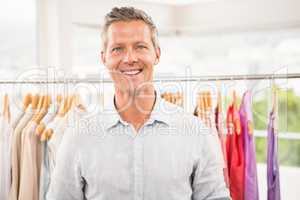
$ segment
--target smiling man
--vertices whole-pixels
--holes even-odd
[[[156,28],[154,25],[146,15],[140,11],[132,9],[124,9],[114,9],[111,13],[106,16],[106,21],[102,35],[103,45],[103,50],[101,54],[101,57],[104,64],[109,70],[112,78],[115,84],[115,99],[116,106],[119,110],[121,118],[133,125],[137,131],[145,122],[149,118],[154,102],[155,97],[154,88],[152,83],[153,77],[153,71],[154,65],[158,64],[160,56],[160,49],[158,45],[156,34]]]
[[[76,128],[71,128],[65,134],[58,153],[56,164],[51,180],[51,184],[47,200],[79,200],[84,199],[109,200],[222,200],[230,199],[224,180],[222,155],[216,135],[208,130],[199,119],[188,113],[184,112],[182,108],[178,107],[163,100],[153,86],[153,71],[160,58],[160,50],[157,38],[157,30],[152,20],[144,11],[130,7],[112,8],[106,16],[102,35],[103,47],[101,54],[101,59],[109,71],[115,87],[114,96],[105,109],[111,111],[101,113]]]

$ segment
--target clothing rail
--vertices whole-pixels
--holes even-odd
[[[156,82],[202,82],[219,81],[223,81],[246,80],[265,80],[270,79],[268,80],[281,79],[299,79],[300,77],[300,73],[290,73],[288,74],[266,74],[244,75],[233,75],[211,76],[188,76],[184,77],[182,76],[168,77],[164,77],[162,76],[154,79],[153,81]],[[44,80],[0,80],[0,84],[58,84],[75,83],[73,84],[80,83],[112,83],[112,80],[108,79],[92,79],[88,78],[82,79],[75,79],[69,78],[71,79],[66,79]]]

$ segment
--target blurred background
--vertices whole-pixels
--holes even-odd
[[[158,28],[162,54],[160,63],[155,69],[156,75],[172,77],[189,75],[196,76],[216,76],[227,75],[231,76],[253,74],[287,74],[300,73],[300,0],[294,0],[134,0],[130,1],[76,0],[0,0],[0,80],[15,80],[30,74],[36,74],[35,70],[54,70],[70,78],[91,79],[99,78],[105,68],[100,60],[101,42],[100,35],[104,15],[115,6],[134,6],[144,10],[152,17]],[[300,79],[274,80],[279,90],[279,156],[282,199],[299,199],[300,169]],[[247,80],[223,82],[223,88],[236,88],[240,99],[246,88],[252,88],[254,92],[252,100],[258,166],[260,197],[266,200],[266,131],[270,107],[271,79],[252,81]],[[187,110],[191,112],[194,106],[188,106]],[[226,89],[222,94],[226,97]],[[210,84],[205,82],[205,87]],[[185,96],[191,96],[188,92]]]

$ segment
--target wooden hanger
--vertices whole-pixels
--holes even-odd
[[[202,92],[200,93],[199,94],[199,103],[200,103],[198,112],[199,112],[201,120],[205,119],[204,118],[204,112],[203,114],[205,106],[205,102],[204,97]]]
[[[217,96],[218,94],[217,99],[217,105],[218,113],[222,113],[222,96],[220,90],[218,90],[218,92]]]
[[[217,97],[216,111],[215,109],[216,113],[217,111],[217,115],[216,117],[218,118],[215,118],[216,127],[219,132],[221,132],[219,131],[223,132],[223,128],[222,113],[223,112],[222,109],[222,100],[221,91],[219,87],[218,86]]]
[[[39,111],[36,114],[32,120],[37,124],[39,124],[42,119],[47,113],[49,107],[51,103],[51,99],[49,95],[44,95],[42,98],[42,99]]]
[[[207,92],[205,91],[203,91],[201,97],[202,95],[202,98],[203,106],[201,110],[202,112],[202,120],[204,121],[205,125],[208,125],[207,120],[207,111],[208,105],[207,96]]]
[[[87,110],[85,106],[83,104],[81,98],[79,94],[75,94],[74,97],[75,95],[74,100],[74,106],[79,109],[83,111],[86,111]]]
[[[236,110],[237,108],[237,99],[236,92],[234,89],[232,92],[232,105],[233,105]]]
[[[237,135],[240,135],[242,130],[241,129],[241,123],[238,111],[237,109],[237,105],[235,104],[236,106],[234,106],[234,118],[235,128]]]
[[[31,93],[30,93],[26,94],[26,95],[23,100],[23,110],[25,111],[27,108],[32,102],[33,97],[32,97]]]
[[[61,105],[61,103],[63,99],[62,95],[60,94],[56,96],[56,102],[59,104],[57,105]]]
[[[38,107],[39,102],[40,98],[40,95],[38,94],[37,94],[32,97],[31,106],[32,104],[32,109],[36,110]]]
[[[41,96],[38,101],[36,109],[34,111],[34,115],[32,117],[30,121],[32,122],[36,121],[36,119],[38,116],[44,102],[44,96]]]
[[[237,97],[235,89],[232,92],[232,101],[233,111],[233,115],[232,117],[236,133],[238,134],[236,135],[240,135],[241,133],[241,123],[239,119],[239,114],[237,110],[238,110]]]
[[[9,123],[11,118],[10,112],[10,110],[9,101],[8,94],[5,94],[4,98],[3,115],[4,117]]]
[[[62,98],[61,106],[60,104],[59,109],[57,113],[54,118],[55,119],[59,117],[63,117],[66,114],[69,107],[70,101],[70,96],[68,96],[63,99]],[[52,136],[54,132],[52,128],[47,128],[46,130],[45,128],[41,135],[41,141],[45,141],[50,139]]]
[[[44,124],[44,123],[40,121],[40,122],[37,127],[36,130],[36,135],[40,136],[41,137],[44,130],[45,130],[46,126],[46,124]],[[46,111],[47,109],[47,112],[49,108],[52,103],[52,99],[51,99],[50,95],[47,95],[47,101],[45,103],[44,107],[47,107]],[[63,96],[59,95],[55,98],[56,100],[59,108],[60,104],[61,106],[62,97]],[[56,112],[57,112],[57,110],[53,111]],[[52,110],[49,112],[53,112]]]

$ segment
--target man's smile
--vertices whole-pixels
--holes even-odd
[[[120,70],[122,74],[129,76],[134,76],[139,74],[144,70],[142,69],[128,69],[124,70]]]

